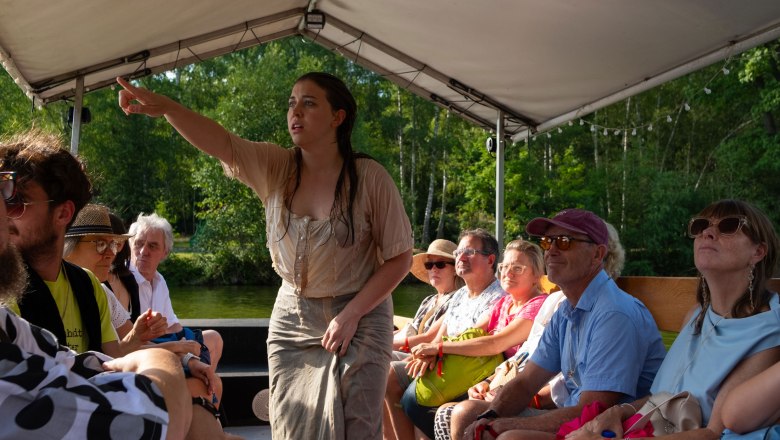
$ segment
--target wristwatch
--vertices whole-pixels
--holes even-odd
[[[191,359],[201,360],[200,359],[200,358],[192,353],[187,352],[181,359],[181,363],[183,367],[183,368],[188,369],[188,364]]]
[[[499,417],[498,413],[494,410],[490,409],[486,411],[477,416],[476,420],[485,419],[494,419]]]

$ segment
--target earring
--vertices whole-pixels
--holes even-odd
[[[748,275],[749,287],[748,285],[750,303],[751,307],[751,310],[755,310],[753,295],[754,288],[753,283],[754,279],[755,265],[751,263],[750,267],[750,271]]]

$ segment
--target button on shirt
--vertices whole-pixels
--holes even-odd
[[[358,187],[353,206],[353,228],[349,229],[341,217],[318,219],[291,213],[284,204],[285,188],[290,187],[295,165],[295,150],[264,142],[253,142],[231,135],[232,163],[222,162],[226,175],[239,179],[254,190],[263,202],[266,218],[267,243],[275,272],[299,295],[311,298],[334,297],[358,292],[383,262],[413,248],[411,227],[398,190],[389,174],[378,162],[370,159],[356,159]]]
[[[134,276],[139,287],[139,298],[140,314],[150,308],[154,311],[160,312],[167,320],[168,327],[180,322],[173,310],[170,298],[170,294],[165,280],[159,272],[155,272],[154,278],[151,283],[144,278],[133,265],[130,269]]]
[[[563,302],[549,323],[531,360],[543,368],[554,373],[562,372],[569,395],[563,406],[576,406],[583,391],[606,391],[624,393],[623,403],[649,394],[650,386],[665,355],[665,349],[655,322],[646,307],[638,300],[619,289],[602,270],[589,284],[575,307],[567,301]]]

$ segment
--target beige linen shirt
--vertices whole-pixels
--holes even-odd
[[[354,205],[354,244],[349,236],[349,228],[339,219],[317,219],[288,212],[284,204],[285,187],[292,178],[295,165],[294,151],[271,143],[251,142],[231,134],[232,152],[232,163],[222,163],[226,175],[236,178],[252,188],[262,201],[265,208],[267,241],[275,270],[285,283],[292,285],[298,295],[314,298],[332,297],[358,292],[382,263],[412,248],[413,244],[410,224],[398,191],[391,177],[378,162],[368,159],[357,159],[358,188]]]

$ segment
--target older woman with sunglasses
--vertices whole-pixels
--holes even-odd
[[[110,224],[108,207],[89,203],[79,213],[65,235],[63,259],[92,272],[101,283],[107,280],[110,266],[116,254],[124,247],[129,234],[114,234]],[[120,339],[120,351],[124,354],[134,351],[154,338],[164,334],[167,326],[165,318],[158,313],[147,310],[133,323],[128,312],[110,291],[106,291],[112,323]]]
[[[450,294],[464,285],[463,280],[456,273],[453,253],[457,247],[456,243],[443,239],[437,239],[430,244],[426,252],[414,255],[410,273],[420,280],[434,287],[437,291],[423,300],[414,317],[409,323],[395,333],[393,343],[393,348],[405,353],[401,355],[395,354],[396,358],[402,357],[406,358],[410,349],[421,342],[430,342],[435,336],[441,324],[441,319],[446,311],[451,298]]]
[[[662,364],[651,387],[651,393],[689,391],[701,406],[702,428],[677,434],[683,437],[718,438],[724,429],[723,406],[731,392],[748,379],[762,372],[780,360],[780,304],[777,293],[767,290],[767,281],[772,276],[777,259],[778,239],[771,222],[763,212],[743,201],[723,200],[710,205],[689,222],[688,232],[693,241],[695,264],[701,276],[697,294],[698,305],[689,314],[685,324]],[[600,438],[603,430],[611,430],[620,438],[624,432],[623,422],[634,414],[647,401],[647,397],[631,403],[612,407],[566,438]],[[502,434],[501,439],[525,438],[527,433],[517,432]]]

